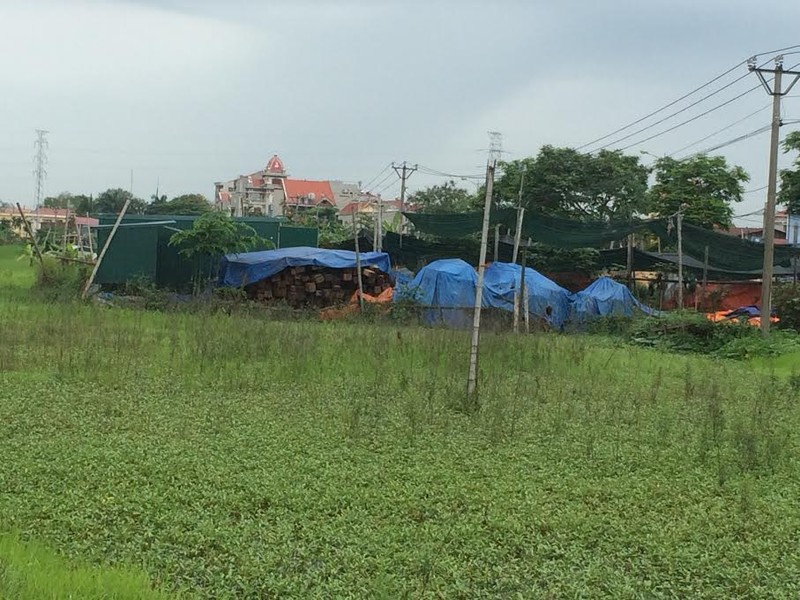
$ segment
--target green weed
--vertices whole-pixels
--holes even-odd
[[[262,311],[150,311],[48,302],[29,294],[33,273],[26,262],[12,259],[0,265],[9,276],[0,291],[0,525],[54,549],[60,555],[101,570],[110,565],[140,567],[154,584],[193,598],[464,597],[795,597],[800,593],[795,556],[800,465],[792,459],[800,442],[800,407],[790,383],[751,370],[750,363],[632,347],[614,348],[607,337],[486,333],[481,341],[478,405],[465,407],[469,335],[464,332],[401,326],[391,321],[336,323],[272,318]]]

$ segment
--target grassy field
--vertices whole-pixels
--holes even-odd
[[[800,467],[796,459],[800,440],[800,407],[791,381],[757,373],[744,364],[621,347],[587,336],[485,336],[482,342],[479,408],[464,401],[468,339],[464,333],[348,323],[272,322],[255,316],[145,312],[78,305],[48,304],[30,297],[28,263],[0,247],[0,521],[0,524],[56,552],[66,561],[146,572],[152,586],[193,598],[331,597],[562,598],[790,598],[800,596]]]

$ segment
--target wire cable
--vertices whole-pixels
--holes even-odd
[[[671,157],[697,145],[747,120],[769,108],[770,104],[766,104],[761,108],[734,122],[710,134],[667,155]]]
[[[747,63],[746,60],[737,64],[721,74],[715,77],[707,82],[656,110],[606,135],[591,141],[577,148],[579,151],[616,135],[668,109],[728,75]]]
[[[376,196],[381,194],[387,190],[395,186],[400,182],[398,181],[393,181],[395,180],[391,181],[383,187],[376,192]]]
[[[387,173],[387,175],[382,179],[378,182],[374,184],[371,188],[367,189],[367,193],[373,193],[374,190],[382,185],[387,181],[394,176],[394,171]]]
[[[794,45],[775,50],[754,54],[751,58],[740,62],[726,71],[677,99],[654,111],[606,135],[578,147],[578,151],[614,136],[652,117],[677,104],[725,77],[754,58],[768,54],[774,54],[799,48],[800,45]],[[686,107],[638,131],[640,133],[683,112],[747,77],[749,73],[741,76],[732,82]],[[637,131],[625,137],[605,145],[597,150],[606,148],[634,136]],[[795,54],[794,51],[787,54]]]
[[[422,165],[417,165],[419,171],[424,174],[443,177],[447,177],[455,179],[477,179],[481,180],[486,176],[482,175],[462,175],[444,172]]]
[[[767,125],[740,136],[714,146],[705,149],[694,154],[695,155],[701,155],[709,153],[745,140],[768,131],[771,129],[772,125]]]
[[[619,149],[622,151],[626,150],[661,136],[707,115],[747,95],[760,88],[761,88],[761,85],[757,85],[727,101],[693,117],[667,129],[634,143]],[[798,62],[787,70],[793,70],[800,65]]]
[[[390,162],[376,175],[368,182],[364,185],[364,189],[369,189],[370,185],[374,183],[381,175],[389,169],[391,168],[391,162]]]
[[[656,126],[667,121],[680,114],[694,107],[737,83],[749,77],[749,73],[745,73],[733,81],[679,110],[674,112],[651,124],[637,130],[625,136],[600,147],[594,151],[602,150],[627,140]]]
[[[669,128],[661,131],[646,138],[628,145],[619,150],[623,151],[645,143],[697,120],[738,100],[756,90],[760,89],[761,85],[759,84],[721,104]]]
[[[769,185],[764,185],[760,187],[748,190],[746,190],[742,193],[745,194],[754,193],[762,191],[767,189]]]

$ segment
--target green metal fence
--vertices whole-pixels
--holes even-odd
[[[192,286],[192,282],[207,279],[216,275],[220,257],[188,259],[180,254],[177,247],[168,245],[170,238],[177,231],[191,228],[197,216],[148,215],[131,215],[124,218],[107,252],[96,278],[98,284],[122,284],[138,278],[150,280],[159,287],[177,290],[186,290]],[[289,226],[282,220],[268,217],[243,217],[233,219],[251,226],[260,237],[268,240],[277,248],[308,246],[316,247],[318,243],[318,232],[316,228]],[[98,230],[98,247],[102,247],[116,219],[116,215],[100,214]],[[267,247],[253,249],[264,251]]]

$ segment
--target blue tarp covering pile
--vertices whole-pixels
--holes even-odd
[[[445,259],[432,262],[422,269],[408,286],[408,291],[396,294],[395,299],[412,298],[420,305],[431,309],[424,312],[423,319],[428,324],[443,324],[455,327],[468,327],[472,322],[477,282],[477,273],[471,265],[460,259]],[[525,275],[528,293],[529,313],[536,319],[544,320],[549,326],[559,329],[563,327],[569,315],[571,294],[533,269],[527,267]],[[511,312],[514,306],[514,296],[520,285],[521,267],[515,264],[503,263],[494,263],[486,269],[482,302],[483,308],[495,308]]]
[[[549,326],[558,329],[563,328],[570,314],[571,293],[532,268],[525,268],[525,283],[528,299],[528,309],[530,316],[544,322]],[[484,287],[484,305],[513,312],[515,296],[521,285],[522,267],[516,264],[495,262],[486,269]]]
[[[395,282],[395,289],[401,289],[408,288],[411,284],[415,276],[413,272],[403,266],[402,268],[392,270],[391,274]]]
[[[600,277],[585,289],[575,294],[572,307],[572,320],[577,321],[584,321],[592,318],[616,316],[625,317],[633,317],[637,309],[647,315],[655,314],[653,310],[636,299],[627,287],[607,277]]]
[[[289,267],[310,266],[317,266],[337,269],[356,268],[356,253],[351,251],[323,249],[310,247],[294,247],[282,249],[227,255],[221,260],[219,284],[223,286],[238,287],[249,284],[271,277]],[[390,255],[380,252],[361,252],[360,259],[362,267],[374,267],[391,274]]]
[[[406,294],[395,294],[395,300],[412,299],[418,304],[427,308],[423,314],[423,321],[428,325],[442,324],[458,328],[465,328],[471,325],[477,285],[477,274],[474,268],[461,259],[441,259],[433,262],[422,268],[410,283]]]

